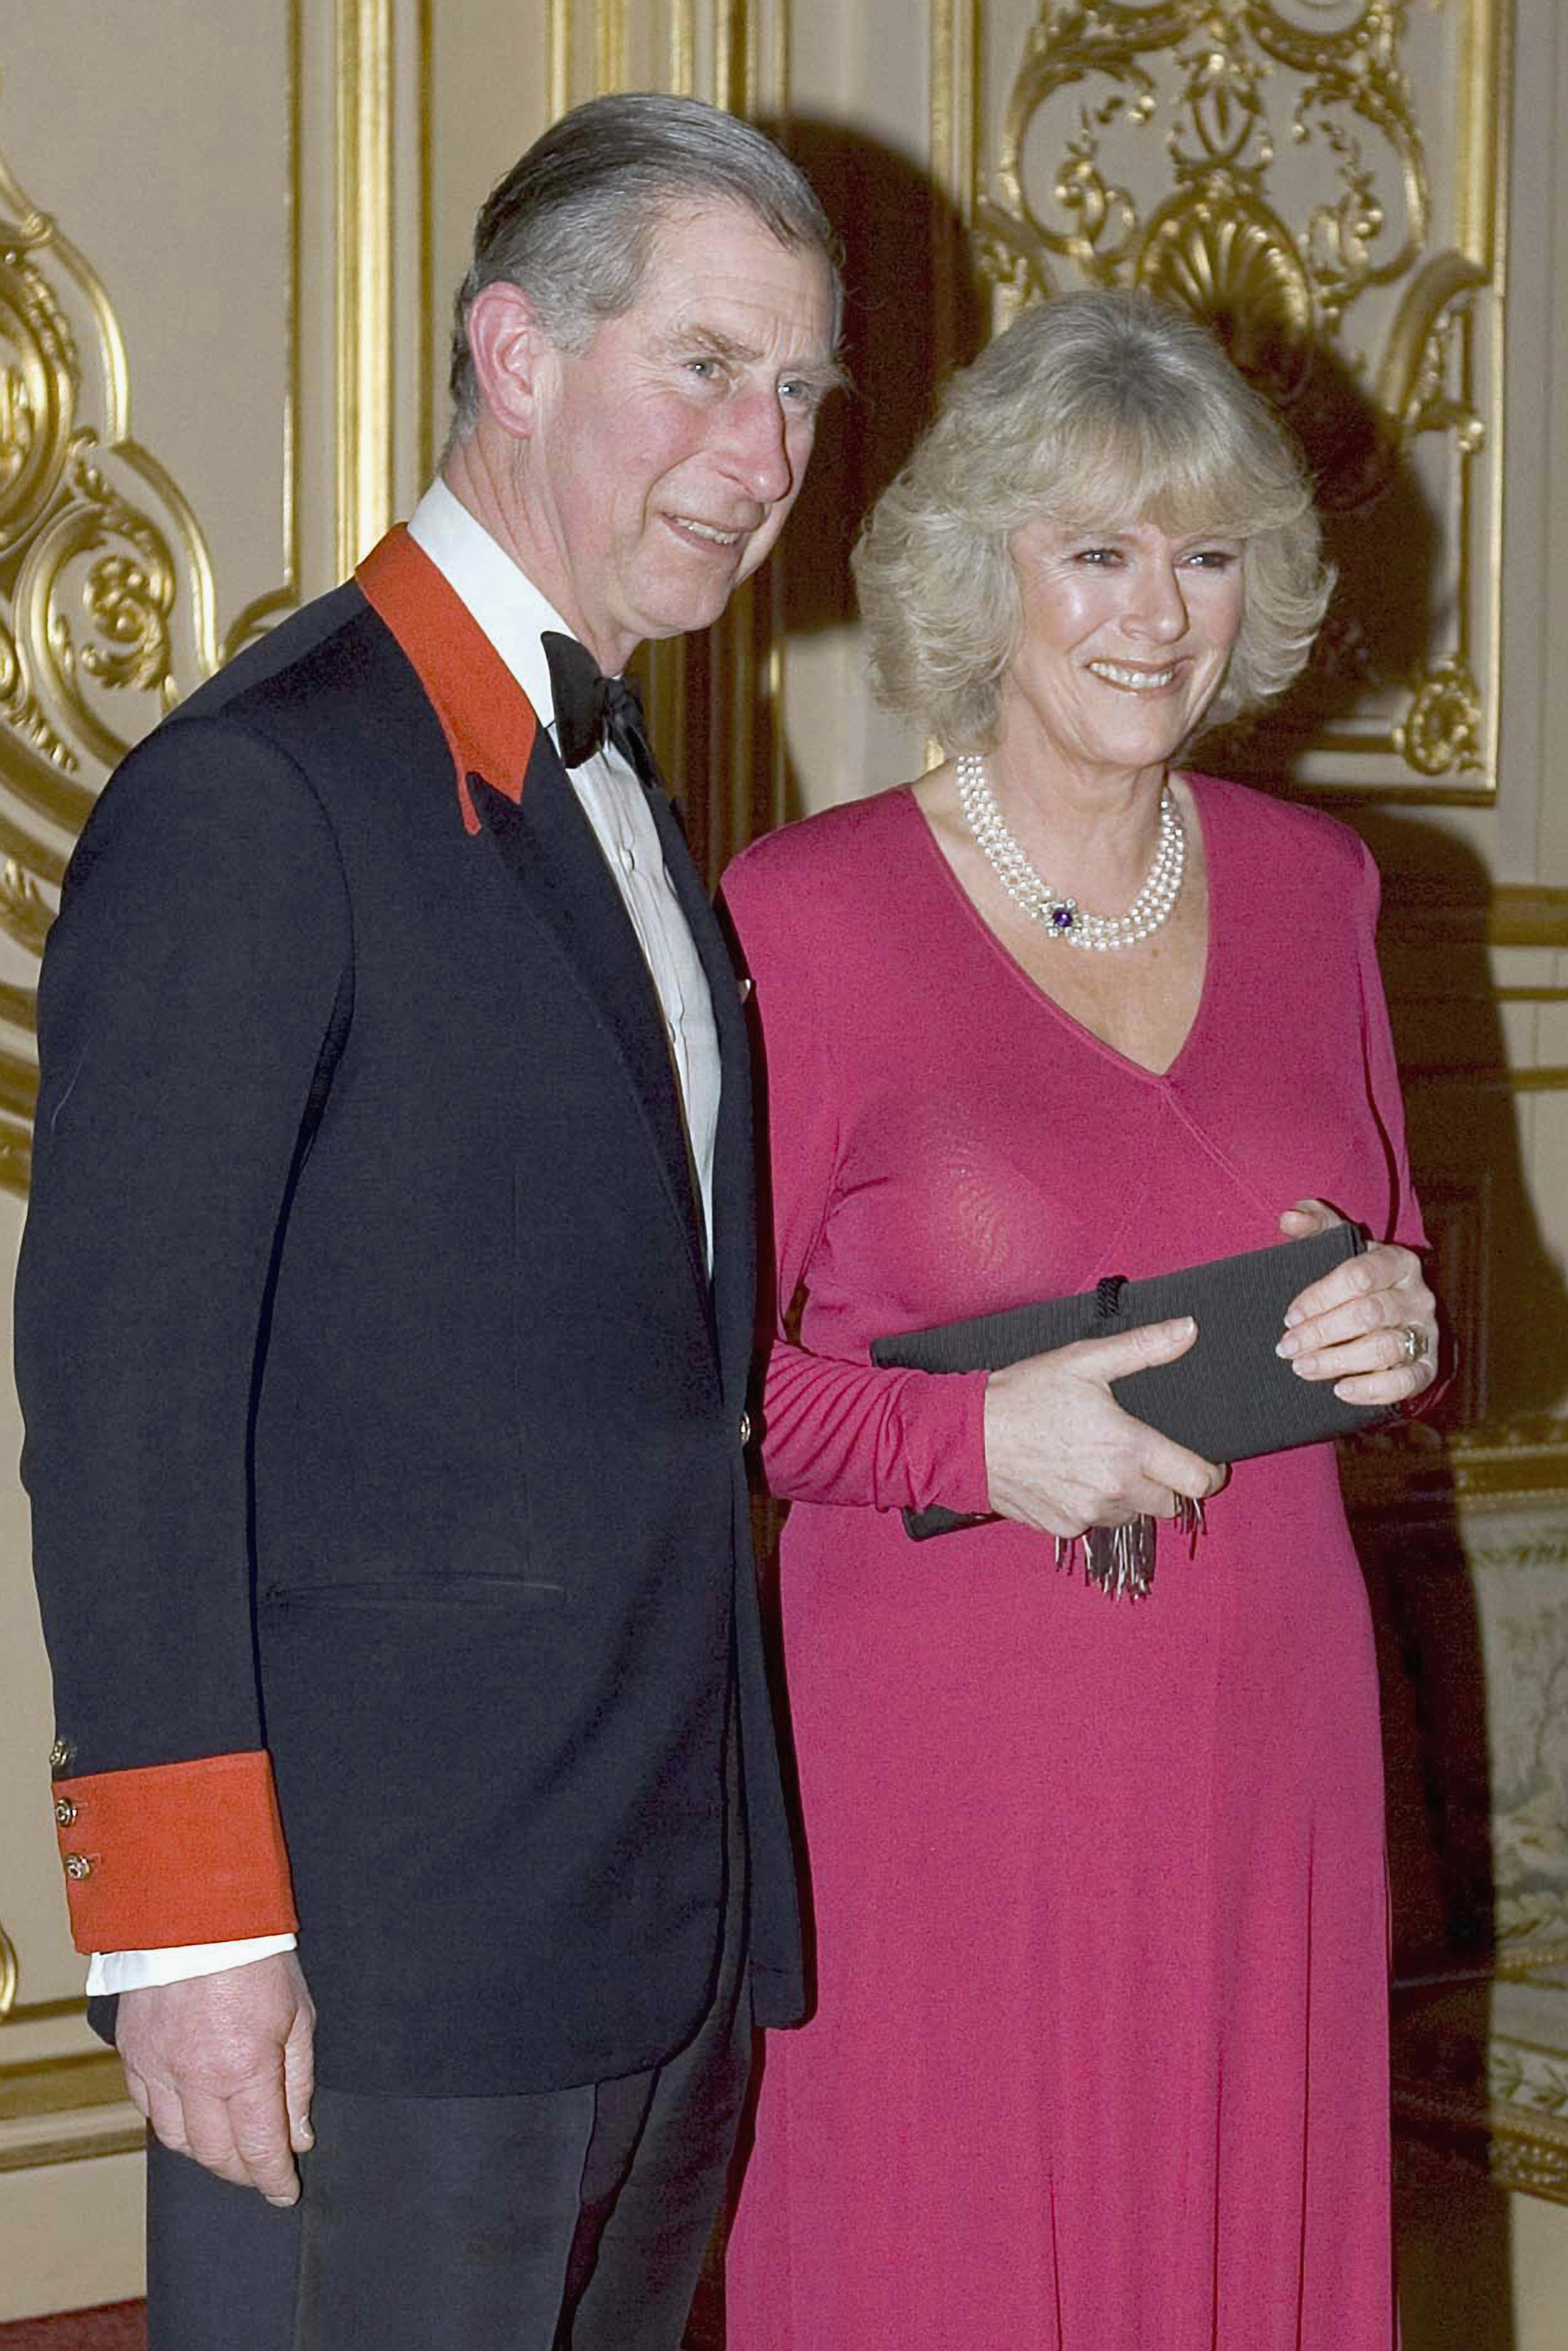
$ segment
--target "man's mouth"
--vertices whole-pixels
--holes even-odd
[[[683,516],[671,516],[666,517],[676,533],[722,549],[727,549],[737,545],[744,534],[738,530],[726,530],[711,523]]]
[[[1175,683],[1180,672],[1181,664],[1177,663],[1157,670],[1138,668],[1105,660],[1092,660],[1086,665],[1093,674],[1118,686],[1135,692],[1156,692],[1166,690]]]

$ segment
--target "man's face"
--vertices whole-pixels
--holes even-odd
[[[581,352],[546,347],[538,367],[536,412],[524,468],[529,571],[605,667],[619,670],[637,643],[708,626],[770,549],[800,486],[821,401],[838,377],[832,356],[832,286],[827,260],[815,249],[785,247],[744,207],[723,204],[674,215],[659,234],[636,300],[627,312],[601,323]]]

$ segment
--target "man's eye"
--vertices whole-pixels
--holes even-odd
[[[691,357],[686,363],[687,371],[705,381],[716,380],[721,372],[719,361],[709,354]]]

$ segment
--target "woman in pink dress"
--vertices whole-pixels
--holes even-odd
[[[1344,827],[1177,765],[1197,731],[1281,691],[1303,662],[1328,595],[1307,483],[1288,438],[1198,324],[1143,297],[1100,293],[1053,300],[1024,317],[954,383],[935,429],[876,510],[857,562],[881,692],[953,755],[921,780],[783,830],[732,866],[725,892],[754,984],[767,1079],[778,1321],[766,1376],[763,1455],[772,1489],[790,1499],[779,1587],[816,1948],[817,2007],[802,2031],[771,2036],[728,2268],[728,2351],[1381,2351],[1395,2342],[1389,2215],[1385,1880],[1376,1695],[1367,1605],[1327,1444],[1224,1467],[1201,1460],[1121,1411],[1108,1383],[1192,1343],[1190,1322],[1075,1345],[988,1375],[871,1369],[874,1337],[1200,1262],[1355,1218],[1375,1244],[1297,1298],[1279,1343],[1296,1372],[1364,1404],[1401,1405],[1431,1383],[1436,1334],[1375,946],[1375,868]],[[1109,1528],[1158,1522],[1151,1591],[1130,1606],[1103,1589]],[[933,1503],[995,1516],[971,1530],[914,1544],[899,1511]]]

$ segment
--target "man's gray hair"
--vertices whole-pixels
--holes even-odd
[[[835,342],[841,311],[838,242],[821,205],[800,171],[762,132],[738,118],[693,99],[654,93],[629,93],[595,98],[565,115],[534,144],[495,188],[477,215],[472,265],[456,296],[450,382],[455,411],[454,432],[464,433],[478,416],[479,396],[466,332],[468,308],[483,287],[501,280],[525,289],[547,337],[562,349],[581,350],[601,320],[622,314],[635,302],[659,227],[675,206],[742,205],[785,246],[820,250],[833,276]]]
[[[1063,294],[1028,311],[949,383],[936,422],[873,512],[853,559],[879,698],[953,751],[984,748],[996,737],[1004,674],[1017,650],[1023,622],[1010,534],[1040,517],[1069,531],[1112,530],[1147,520],[1176,535],[1209,531],[1241,540],[1244,605],[1240,632],[1204,726],[1215,726],[1280,695],[1303,666],[1328,601],[1333,573],[1322,564],[1311,480],[1292,437],[1197,318],[1139,291],[1099,290]]]

